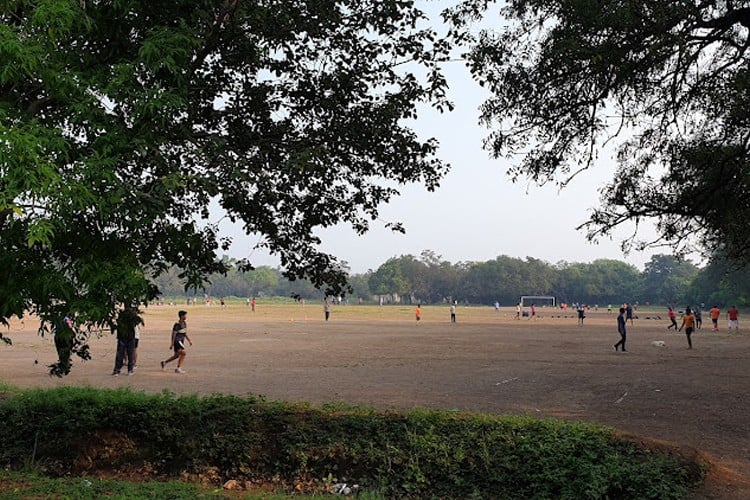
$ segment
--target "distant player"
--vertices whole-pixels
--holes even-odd
[[[421,317],[422,313],[421,308],[421,304],[418,304],[415,310],[415,316],[417,324],[421,321]]]
[[[520,319],[521,315],[521,309],[522,307],[520,301],[516,306],[516,315],[515,319]]]
[[[720,315],[720,310],[717,305],[715,305],[710,309],[709,313],[712,323],[712,331],[716,332],[719,330],[718,326],[718,322]]]
[[[738,332],[739,322],[738,320],[739,312],[736,306],[732,305],[727,311],[728,327],[730,331],[733,327],[737,333]]]
[[[583,326],[583,322],[585,317],[585,311],[584,307],[581,303],[577,308],[578,318],[578,322],[579,326]]]
[[[620,341],[613,345],[613,347],[617,352],[619,347],[621,347],[623,352],[627,352],[625,345],[626,345],[626,331],[625,308],[621,307],[619,310],[619,314],[617,317],[617,322],[618,332],[620,335]]]
[[[695,326],[695,317],[690,308],[691,307],[687,307],[684,314],[682,324],[679,329],[681,332],[684,326],[688,344],[688,349],[692,349],[692,345],[691,336],[694,330]]]
[[[454,302],[450,307],[450,319],[451,323],[456,323],[456,307]]]
[[[676,314],[673,308],[674,307],[668,307],[668,316],[671,323],[670,324],[667,328],[668,329],[674,328],[677,333],[678,330],[678,325],[676,321]]]
[[[625,308],[626,316],[626,320],[630,321],[631,327],[634,323],[633,322],[633,308],[630,304],[626,303]]]

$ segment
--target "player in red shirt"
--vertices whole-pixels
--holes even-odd
[[[730,331],[733,327],[737,332],[739,324],[738,321],[739,312],[734,305],[729,308],[727,312],[728,324],[728,328]]]

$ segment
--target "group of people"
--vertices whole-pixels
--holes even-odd
[[[678,327],[676,319],[676,313],[673,307],[668,307],[668,316],[670,323],[666,329],[674,328],[676,332],[681,332],[684,328],[688,344],[688,349],[692,349],[692,340],[691,336],[694,331],[701,328],[702,322],[702,316],[700,308],[697,308],[693,311],[688,305],[682,317],[682,324]],[[628,317],[627,312],[625,307],[621,307],[617,319],[618,332],[621,336],[620,341],[613,345],[615,351],[621,350],[626,353],[626,320],[630,319],[632,325],[632,316]],[[730,331],[734,328],[737,332],[739,329],[739,310],[733,305],[728,309],[727,313],[728,327]],[[712,331],[716,333],[719,329],[718,324],[721,312],[716,304],[708,311],[712,322]]]
[[[116,330],[117,338],[117,348],[114,367],[112,376],[120,376],[123,366],[127,365],[127,375],[133,375],[137,367],[137,352],[140,335],[140,328],[144,323],[137,310],[132,307],[125,307],[118,315]],[[186,340],[192,347],[192,342],[187,333],[187,325],[186,321],[187,311],[181,310],[178,314],[178,321],[173,325],[169,348],[173,352],[172,356],[160,362],[161,369],[165,370],[167,364],[175,360],[178,361],[175,373],[185,373],[184,366],[186,355],[185,344]]]

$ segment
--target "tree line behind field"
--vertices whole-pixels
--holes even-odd
[[[554,295],[559,302],[594,304],[619,304],[624,302],[665,305],[709,304],[750,306],[750,267],[736,269],[720,258],[701,268],[690,262],[671,255],[654,255],[642,271],[631,265],[618,260],[601,259],[588,263],[559,262],[554,264],[530,257],[522,259],[502,255],[490,261],[450,263],[431,251],[424,251],[420,256],[406,255],[391,258],[377,268],[360,274],[349,273],[349,282],[352,290],[349,296],[370,303],[384,296],[386,301],[436,303],[457,300],[461,303],[514,305],[521,295]],[[297,296],[317,301],[323,293],[307,280],[291,281],[283,277],[281,270],[265,266],[243,273],[235,261],[228,258],[229,270],[226,275],[213,275],[209,286],[196,295],[202,297],[204,293],[212,297],[246,297]],[[171,270],[156,283],[164,296],[183,296],[185,292],[177,270]]]

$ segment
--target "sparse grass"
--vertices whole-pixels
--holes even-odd
[[[209,485],[214,489],[203,490],[192,484],[147,482],[134,484],[65,477],[56,482],[42,476],[2,476],[2,496],[23,492],[17,497],[62,498],[204,498],[224,494],[215,488],[229,478],[251,483],[264,491],[313,494],[325,492],[334,482],[359,483],[371,498],[462,498],[477,497],[532,498],[682,498],[689,487],[699,479],[694,467],[656,450],[647,450],[615,436],[608,428],[560,421],[426,410],[396,412],[339,404],[320,407],[230,396],[178,397],[166,392],[156,396],[127,390],[101,390],[88,387],[24,391],[0,401],[0,420],[5,426],[0,438],[0,464],[42,473],[74,476],[86,470],[106,468],[127,477],[182,478]]]

